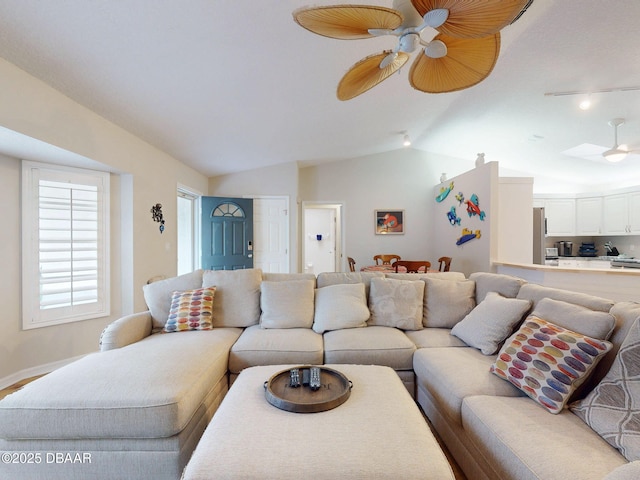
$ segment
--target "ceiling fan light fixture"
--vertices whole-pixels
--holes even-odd
[[[617,163],[625,159],[629,152],[623,150],[618,148],[614,148],[604,152],[603,155],[606,160],[612,163]]]
[[[447,54],[447,47],[445,43],[440,40],[432,40],[427,46],[424,51],[424,53],[427,57],[435,59],[445,57]]]
[[[429,11],[423,16],[423,20],[425,25],[432,28],[437,28],[445,23],[449,16],[449,10],[440,8]]]
[[[399,39],[399,50],[403,52],[410,53],[416,49],[420,43],[420,37],[418,33],[411,32],[401,36]]]

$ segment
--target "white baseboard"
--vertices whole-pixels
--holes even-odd
[[[0,379],[0,389],[6,388],[24,379],[48,373],[81,358],[86,355],[82,355],[58,361],[25,369]]]

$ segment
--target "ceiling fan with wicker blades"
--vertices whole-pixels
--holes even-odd
[[[534,0],[394,0],[393,8],[365,5],[344,5],[305,7],[293,12],[294,20],[304,28],[319,35],[339,39],[362,39],[390,35],[398,37],[396,48],[364,58],[351,67],[339,82],[337,93],[339,100],[349,100],[367,91],[387,78],[407,63],[411,54],[420,46],[425,47],[412,64],[409,74],[410,84],[418,90],[429,93],[441,93],[461,90],[477,84],[489,75],[496,63],[500,47],[500,30],[520,17]],[[437,30],[438,34],[431,41],[425,41],[421,36],[427,27]]]

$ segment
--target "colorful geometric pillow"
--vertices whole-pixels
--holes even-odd
[[[493,373],[509,381],[549,411],[555,414],[562,410],[574,390],[583,383],[601,358],[612,348],[612,343],[592,338],[563,328],[532,315],[527,318],[517,333],[504,345],[491,369]]]
[[[163,330],[165,332],[175,332],[191,330],[212,330],[212,310],[213,300],[215,293],[215,287],[209,287],[193,290],[173,292],[168,319]]]
[[[609,371],[599,384],[583,399],[570,405],[570,410],[580,418],[611,445],[619,450],[622,455],[631,462],[640,460],[640,321],[636,320],[622,343],[614,361]]]

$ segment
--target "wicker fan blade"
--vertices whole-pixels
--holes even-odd
[[[438,40],[446,44],[446,55],[440,58],[432,58],[423,53],[418,56],[412,65],[409,75],[411,85],[418,90],[429,93],[445,93],[464,89],[475,85],[487,77],[494,67],[497,60],[500,48],[500,34],[496,33],[485,37],[476,39],[456,38],[440,34],[435,37],[434,41]]]
[[[496,33],[519,17],[522,12],[528,7],[532,0],[484,0],[480,1],[462,0],[410,0],[421,16],[434,9],[446,9],[450,12],[447,20],[436,30],[447,35],[462,38],[477,38]]]
[[[310,7],[299,9],[293,12],[294,20],[305,29],[320,35],[340,39],[359,39],[372,37],[368,29],[387,29],[392,30],[400,26],[403,20],[402,16],[398,11],[384,7],[361,5],[346,5],[344,6]]]
[[[402,67],[409,60],[409,54],[402,52],[398,52],[394,54],[390,51],[384,51],[384,52],[366,57],[351,67],[351,69],[344,75],[339,84],[337,90],[337,96],[339,100],[349,100],[367,91],[387,78]],[[381,62],[386,59],[388,64],[381,69]],[[396,55],[390,59],[388,55]]]

